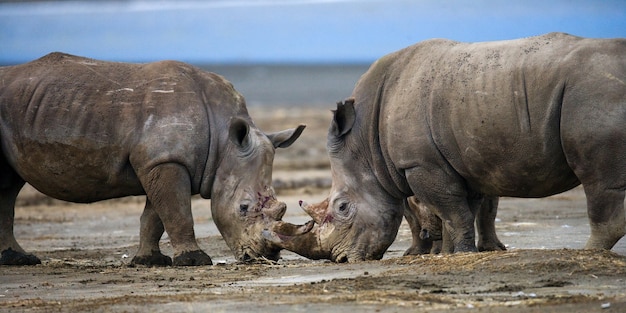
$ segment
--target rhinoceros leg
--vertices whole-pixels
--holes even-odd
[[[478,243],[477,247],[479,251],[502,251],[506,250],[505,245],[501,242],[497,236],[495,226],[495,222],[499,200],[499,198],[495,196],[486,196],[483,200],[480,207],[477,212],[476,217],[476,227],[478,235]]]
[[[468,198],[468,203],[472,212],[475,212],[475,225],[478,237],[478,251],[502,251],[506,250],[505,245],[501,243],[497,236],[495,226],[495,220],[497,213],[497,208],[499,200],[498,196],[481,196]],[[455,251],[449,229],[450,225],[443,228],[441,253],[452,253]]]
[[[430,167],[420,166],[405,170],[405,174],[408,182],[416,197],[422,201],[429,207],[442,219],[443,227],[448,230],[455,252],[464,252],[477,251],[475,240],[475,233],[474,222],[475,212],[468,201],[468,193],[461,178],[454,175],[453,170],[441,167]]]
[[[450,234],[433,211],[421,205],[413,196],[406,200],[404,215],[411,229],[413,239],[412,246],[405,253],[405,255],[411,255],[445,253],[454,253],[454,246]],[[506,248],[500,241],[497,236],[495,228],[495,220],[497,212],[498,198],[489,196],[485,197],[480,196],[476,198],[468,199],[468,203],[472,211],[476,211],[476,219],[475,224],[478,236],[478,244],[477,246],[479,251],[491,251],[506,250]],[[425,232],[429,234],[424,236]],[[437,235],[441,232],[441,236]]]
[[[41,263],[40,259],[31,254],[27,254],[23,248],[18,244],[14,236],[14,218],[16,198],[25,183],[14,171],[5,164],[0,164],[0,254],[0,265],[33,265]]]
[[[440,245],[440,252],[444,254],[450,254],[455,252],[455,247],[454,242],[452,236],[453,231],[451,223],[442,223],[442,239]],[[477,208],[480,204],[481,199],[469,198],[468,197],[467,202],[470,210],[478,219],[477,211],[479,211]]]
[[[407,201],[405,201],[404,206],[404,215],[410,228],[412,235],[412,245],[405,251],[404,255],[416,255],[427,254],[431,252],[433,241],[431,238],[423,238],[422,233],[422,229],[419,217],[416,215],[415,208],[411,207]]]
[[[172,258],[161,253],[159,243],[165,229],[162,222],[157,213],[154,209],[151,201],[147,200],[145,207],[140,220],[140,242],[139,249],[132,261],[132,264],[140,264],[150,266],[165,266],[172,265]]]
[[[585,246],[586,249],[605,249],[610,250],[626,233],[626,220],[624,204],[625,194],[625,190],[618,190],[614,189],[610,190],[604,189],[599,190],[591,186],[584,186],[587,198],[588,214],[590,221],[591,235]]]
[[[175,253],[172,265],[181,266],[212,265],[211,258],[199,248],[195,237],[191,207],[191,180],[186,168],[176,163],[163,163],[150,170],[148,174],[139,176],[146,192],[148,200],[161,221],[170,238]],[[154,248],[156,235],[161,231],[158,229],[149,231],[146,235],[147,248]],[[146,217],[146,227],[160,225],[155,222],[156,218],[151,213],[144,210]]]
[[[561,141],[568,164],[584,187],[587,200],[587,211],[590,222],[591,235],[584,248],[591,249],[611,249],[626,233],[626,221],[624,204],[626,185],[626,133],[623,128],[626,123],[626,90],[623,81],[607,81],[590,79],[584,82],[589,84],[589,90],[593,90],[589,97],[575,98],[581,94],[572,93],[569,97],[566,93],[562,110],[562,121],[570,121],[567,123],[561,122]]]

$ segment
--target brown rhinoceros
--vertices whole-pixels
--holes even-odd
[[[285,204],[276,200],[271,184],[272,166],[275,148],[290,146],[302,132],[304,124],[294,129],[266,135],[256,128],[247,112],[244,99],[227,80],[220,76],[183,63],[172,61],[138,64],[105,62],[59,53],[53,53],[26,64],[0,68],[0,247],[2,264],[35,264],[40,262],[38,258],[25,252],[16,241],[13,233],[14,207],[17,194],[26,182],[48,196],[72,202],[89,202],[131,195],[147,195],[140,228],[140,247],[132,262],[150,265],[169,265],[173,260],[160,252],[159,239],[166,230],[175,251],[173,265],[211,265],[211,258],[199,248],[194,235],[190,198],[194,193],[211,199],[211,208],[214,220],[237,259],[244,260],[260,256],[277,259],[280,249],[260,237],[261,229],[278,227],[283,232],[300,229],[282,225],[281,219],[286,209]]]
[[[308,257],[347,261],[381,258],[394,239],[403,214],[403,201],[414,194],[420,202],[434,209],[449,229],[454,251],[476,251],[474,223],[476,196],[544,197],[568,190],[582,183],[587,199],[591,233],[585,248],[611,249],[626,232],[624,205],[626,180],[626,39],[587,39],[560,33],[515,40],[475,43],[463,43],[440,39],[425,41],[388,55],[376,61],[357,83],[351,99],[338,104],[329,130],[327,143],[333,180],[328,204],[314,230],[301,236],[292,237],[264,235],[284,247]]]

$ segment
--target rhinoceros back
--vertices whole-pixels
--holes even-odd
[[[169,61],[146,64],[133,64],[105,62],[59,53],[53,53],[29,63],[12,67],[3,72],[0,90],[0,131],[3,154],[19,175],[42,192],[64,200],[86,202],[127,195],[144,194],[136,174],[138,168],[147,168],[154,164],[171,161],[178,162],[188,167],[191,173],[197,174],[203,171],[208,151],[209,129],[203,86],[198,83],[196,69],[185,64]]]
[[[540,197],[560,192],[580,184],[568,163],[562,145],[561,131],[563,124],[570,125],[584,122],[584,117],[572,114],[570,120],[563,120],[562,110],[578,107],[595,107],[594,111],[605,111],[604,105],[611,105],[609,98],[624,99],[626,40],[585,39],[560,33],[552,33],[546,35],[517,40],[477,43],[462,43],[445,40],[432,40],[409,47],[387,57],[387,75],[385,92],[392,106],[387,110],[389,117],[402,132],[427,125],[427,129],[421,128],[417,133],[429,132],[437,149],[461,176],[476,190],[489,194],[525,197]],[[412,116],[413,124],[406,120],[408,115]]]

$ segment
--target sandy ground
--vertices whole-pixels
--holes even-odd
[[[31,267],[0,267],[0,312],[248,312],[284,312],[369,311],[373,312],[458,311],[485,312],[626,312],[626,239],[622,239],[611,252],[581,250],[589,234],[584,195],[580,187],[566,193],[543,199],[501,199],[496,226],[500,239],[509,247],[507,252],[401,257],[411,240],[408,224],[403,223],[396,240],[382,260],[352,264],[336,264],[324,261],[311,261],[285,251],[278,263],[237,264],[212,222],[209,207],[210,201],[194,197],[193,206],[196,233],[201,246],[213,259],[215,265],[195,268],[157,268],[135,267],[128,265],[137,248],[140,216],[144,197],[132,197],[90,204],[74,204],[48,199],[29,188],[22,191],[16,211],[16,237],[23,247],[41,258],[44,264]],[[298,223],[308,220],[297,204],[298,200],[319,201],[325,196],[331,181],[324,145],[330,115],[329,110],[299,109],[251,110],[251,114],[261,128],[268,131],[291,127],[302,122],[309,125],[300,140],[289,149],[279,151],[276,156],[274,178],[279,197],[289,205],[285,220]],[[162,242],[164,252],[171,255],[172,251],[166,236]]]

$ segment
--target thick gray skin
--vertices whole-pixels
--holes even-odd
[[[257,129],[248,114],[243,97],[222,77],[179,62],[167,61],[145,64],[110,63],[59,53],[53,53],[23,65],[0,68],[0,249],[3,253],[0,263],[21,265],[38,263],[39,259],[26,253],[15,239],[13,232],[15,198],[26,181],[47,196],[74,202],[90,202],[131,195],[148,195],[141,219],[140,247],[132,262],[149,265],[168,265],[173,261],[160,252],[159,240],[166,230],[175,250],[173,265],[211,265],[211,258],[199,248],[195,238],[190,201],[190,196],[198,193],[205,198],[210,198],[214,220],[238,259],[243,260],[260,256],[278,259],[279,248],[244,232],[246,228],[274,228],[285,211],[285,204],[276,201],[270,184],[275,147],[287,147],[299,136],[304,127],[267,135]]]
[[[342,261],[354,261],[380,258],[394,239],[402,217],[404,199],[412,195],[435,210],[449,230],[455,252],[476,251],[474,226],[475,196],[545,197],[565,191],[582,183],[587,197],[591,234],[585,248],[611,249],[626,232],[624,197],[626,184],[626,39],[586,39],[559,33],[517,40],[476,43],[462,43],[446,40],[429,40],[388,55],[375,62],[356,85],[352,99],[338,105],[328,134],[328,144],[333,180],[328,206],[322,214],[322,222],[309,233],[281,245],[305,256]],[[297,241],[305,243],[300,249]]]
[[[406,250],[404,255],[412,255],[446,253],[451,253],[455,251],[451,241],[449,232],[444,229],[441,219],[429,208],[414,197],[408,197],[404,210],[404,215],[410,227],[412,234],[412,245]],[[478,238],[477,251],[502,251],[506,250],[505,245],[501,243],[497,236],[495,228],[495,220],[497,212],[498,201],[498,197],[492,197],[486,196],[482,201],[476,213],[475,224]]]

